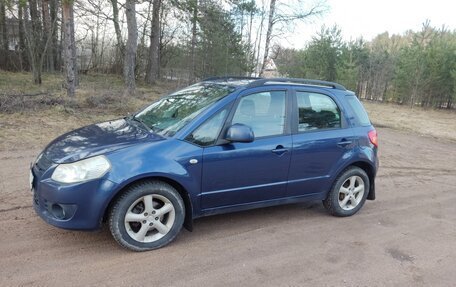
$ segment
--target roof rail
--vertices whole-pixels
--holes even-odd
[[[214,76],[216,77],[211,77],[201,80],[204,81],[222,81],[239,80],[258,80],[263,78],[244,76]]]
[[[308,79],[292,78],[261,78],[247,85],[248,88],[262,86],[267,84],[282,83],[287,83],[298,84],[309,85],[318,86],[329,87],[334,89],[343,90],[347,90],[344,86],[337,83],[327,81],[317,80]]]

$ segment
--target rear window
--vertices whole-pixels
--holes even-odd
[[[348,96],[347,97],[347,101],[350,106],[351,107],[358,122],[361,126],[367,126],[371,125],[368,115],[363,106],[356,96],[352,95]]]

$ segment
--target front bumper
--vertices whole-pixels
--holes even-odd
[[[117,184],[109,180],[103,178],[75,184],[60,184],[45,176],[47,172],[41,175],[36,170],[32,169],[33,177],[32,185],[33,197],[33,203],[36,213],[47,223],[60,228],[76,230],[95,230],[100,228],[104,212],[116,189]]]

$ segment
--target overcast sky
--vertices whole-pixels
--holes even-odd
[[[341,28],[345,40],[355,39],[361,36],[366,40],[370,40],[378,34],[387,31],[391,34],[400,34],[409,29],[415,30],[420,30],[423,22],[428,18],[431,22],[431,26],[440,27],[443,25],[452,30],[456,29],[456,0],[434,0],[430,1],[394,0],[326,0],[330,8],[329,13],[312,21],[312,23],[299,24],[295,29],[293,34],[287,37],[288,46],[298,48],[302,48],[321,27],[323,24],[329,27],[336,24]]]

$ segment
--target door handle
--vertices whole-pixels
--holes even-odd
[[[352,140],[348,140],[344,138],[345,139],[343,139],[338,143],[337,144],[338,146],[343,147],[347,146],[351,144],[352,144]]]
[[[289,149],[284,148],[282,145],[278,145],[275,149],[271,150],[274,153],[280,156],[289,151],[287,150]]]

